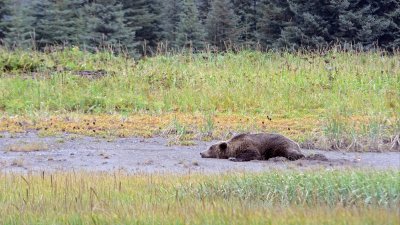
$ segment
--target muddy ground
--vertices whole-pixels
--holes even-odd
[[[199,153],[207,148],[212,142],[198,142],[193,146],[167,146],[168,140],[161,138],[152,138],[148,139],[138,138],[127,138],[109,139],[86,137],[65,134],[57,137],[39,137],[33,132],[15,135],[0,133],[0,172],[55,171],[111,171],[122,170],[135,173],[163,173],[214,172],[241,171],[265,171],[273,169],[287,169],[302,170],[318,168],[335,169],[349,168],[400,169],[400,152],[368,153],[354,153],[334,151],[302,150],[305,155],[320,153],[327,157],[329,161],[304,159],[292,162],[282,158],[271,159],[267,161],[233,162],[228,160],[210,159],[201,159]]]

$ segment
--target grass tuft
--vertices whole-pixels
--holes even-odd
[[[41,151],[45,151],[49,149],[48,145],[44,143],[28,143],[22,142],[24,143],[20,143],[8,145],[5,147],[5,151],[14,152],[30,152]]]

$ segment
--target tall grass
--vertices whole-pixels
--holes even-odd
[[[275,171],[261,174],[237,174],[208,176],[204,175],[128,175],[123,173],[107,174],[69,173],[43,174],[2,174],[0,178],[0,223],[5,224],[89,224],[214,224],[360,224],[397,224],[399,220],[398,208],[400,201],[399,172],[389,171],[384,172],[338,171],[316,171],[307,173]]]
[[[8,115],[23,114],[51,113],[55,114],[75,112],[104,114],[113,113],[123,114],[138,113],[158,114],[167,112],[194,113],[255,116],[301,120],[307,116],[323,123],[317,136],[326,136],[332,148],[351,147],[355,149],[363,149],[361,140],[372,136],[380,142],[376,145],[392,142],[400,130],[400,54],[396,52],[390,56],[382,52],[341,52],[334,50],[324,53],[266,53],[247,51],[236,53],[214,54],[208,53],[172,55],[161,55],[136,62],[132,59],[114,56],[109,53],[90,54],[75,48],[58,52],[45,53],[31,52],[11,52],[0,49],[0,74],[0,110]],[[78,75],[81,70],[106,71],[108,75],[93,79]],[[396,149],[400,148],[400,144],[396,144]]]

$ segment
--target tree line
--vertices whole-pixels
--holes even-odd
[[[111,47],[138,56],[142,54],[152,54],[156,49],[175,50],[186,48],[201,50],[208,48],[223,50],[237,46],[249,48],[268,49],[284,49],[288,50],[325,48],[338,43],[344,46],[359,46],[364,49],[375,47],[391,50],[400,48],[400,4],[398,0],[231,0],[31,0],[0,0],[0,36],[1,44],[11,48],[33,48],[42,50],[49,46],[79,46],[91,50]]]

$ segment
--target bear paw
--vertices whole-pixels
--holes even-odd
[[[230,161],[237,162],[241,162],[244,161],[238,158],[232,157],[231,157],[227,159]]]

